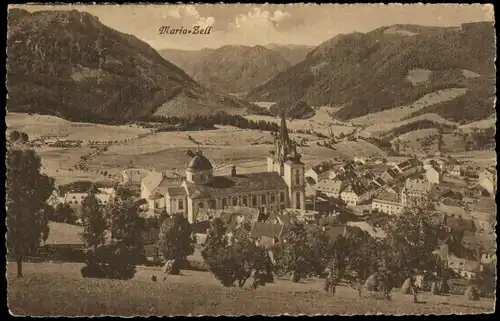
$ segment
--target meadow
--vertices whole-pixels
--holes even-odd
[[[366,131],[375,133],[381,131],[386,131],[388,127],[388,124],[395,123],[394,127],[399,126],[396,124],[411,114],[425,107],[429,106],[454,99],[466,93],[466,88],[451,88],[437,91],[426,95],[409,105],[395,107],[387,110],[352,119],[353,124],[361,126],[367,126]]]
[[[491,313],[494,309],[494,301],[489,299],[474,302],[465,300],[463,296],[435,296],[427,292],[419,294],[419,303],[413,303],[411,296],[401,294],[396,288],[393,292],[391,302],[368,297],[358,298],[358,292],[348,287],[339,286],[334,297],[322,291],[323,280],[312,279],[294,283],[281,279],[255,290],[234,288],[224,288],[209,272],[183,271],[183,276],[168,276],[165,281],[160,268],[146,267],[138,267],[138,271],[132,280],[86,279],[82,278],[80,272],[81,264],[63,263],[24,263],[25,277],[21,279],[15,278],[15,264],[7,263],[8,301],[10,312],[14,315],[45,316],[85,316],[98,315],[143,316],[156,315],[160,316],[179,315],[277,315],[284,314],[295,315],[304,314],[311,315],[320,314],[324,315],[389,314],[401,315],[406,314],[434,314],[441,315],[452,314]],[[157,275],[158,282],[151,281],[152,275]]]

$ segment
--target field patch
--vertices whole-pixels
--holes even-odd
[[[25,132],[29,135],[30,140],[38,138],[42,136],[49,136],[74,140],[79,140],[86,141],[90,140],[101,141],[121,141],[135,138],[142,134],[146,134],[150,130],[132,125],[126,125],[116,126],[86,123],[76,122],[71,122],[55,116],[33,114],[17,113],[7,113],[5,120],[9,130],[16,130]]]
[[[416,68],[418,69],[410,69],[406,78],[409,81],[415,86],[420,85],[418,84],[424,83],[428,81],[432,73],[432,71],[427,69],[420,69]]]
[[[324,106],[315,109],[315,114],[313,117],[306,119],[299,119],[287,120],[287,128],[292,131],[303,130],[311,130],[325,135],[329,135],[332,133],[337,136],[343,133],[345,135],[353,132],[356,128],[347,124],[335,120],[331,118],[330,114],[335,112],[338,108]],[[255,121],[264,121],[273,122],[279,124],[280,122],[280,118],[271,116],[259,115],[246,115],[245,118]]]
[[[183,276],[168,276],[165,281],[160,268],[138,267],[138,271],[132,280],[123,281],[119,280],[85,279],[81,277],[80,270],[83,264],[24,263],[25,277],[21,279],[15,278],[15,264],[7,263],[7,272],[9,309],[14,315],[47,316],[65,315],[69,316],[112,315],[128,316],[142,315],[278,315],[287,313],[291,315],[306,314],[440,314],[485,313],[494,311],[494,300],[485,299],[475,302],[465,300],[463,296],[437,296],[427,293],[419,293],[419,299],[425,303],[417,304],[413,303],[411,297],[394,290],[391,301],[357,297],[357,292],[350,287],[338,286],[335,296],[325,294],[323,290],[323,279],[310,279],[295,283],[280,279],[271,284],[253,291],[248,289],[224,288],[209,272],[183,271]],[[151,282],[152,275],[157,275],[158,282]]]
[[[437,91],[426,95],[409,105],[401,106],[352,119],[352,123],[356,125],[365,126],[388,123],[389,122],[397,122],[417,111],[425,107],[429,106],[454,99],[466,93],[467,88],[451,88]],[[372,130],[378,131],[375,126]]]
[[[483,129],[496,126],[496,117],[493,117],[470,123],[461,126],[458,128],[468,131],[472,131],[474,128]]]
[[[379,149],[379,148],[372,144],[363,140],[359,140],[357,141],[344,141],[334,145],[334,148],[339,152],[347,156],[354,157],[352,156],[362,157],[385,156],[385,153]]]
[[[400,142],[400,151],[405,154],[420,154],[435,153],[438,149],[437,138],[433,139],[429,139],[429,137],[434,137],[438,135],[438,130],[433,128],[423,129],[413,131],[402,135],[392,140],[391,142],[394,147],[397,140]],[[428,140],[428,144],[425,143],[425,140]],[[427,148],[423,147],[423,145],[427,145]]]

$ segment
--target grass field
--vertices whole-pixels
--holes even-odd
[[[331,130],[334,135],[348,134],[354,131],[356,127],[341,124],[341,123],[333,121],[329,113],[335,112],[338,108],[330,107],[321,107],[315,110],[315,114],[312,118],[306,119],[296,119],[287,121],[287,127],[291,130],[312,130],[325,135],[329,135]],[[255,121],[265,121],[279,123],[280,120],[276,117],[260,115],[246,115],[245,118]]]
[[[210,159],[215,168],[232,164],[236,164],[252,171],[256,168],[260,170],[265,166],[266,158],[269,154],[269,150],[273,147],[273,139],[270,133],[256,130],[246,130],[228,126],[219,126],[217,130],[181,132],[167,132],[159,133],[116,145],[111,146],[108,150],[95,157],[90,168],[111,170],[115,169],[136,168],[150,169],[155,168],[159,170],[184,169],[190,159],[186,154],[187,149],[195,150],[200,147],[205,155]],[[315,145],[317,138],[309,135],[299,134],[292,134],[291,138],[308,138],[308,146],[298,148],[306,163],[316,163],[326,159],[331,159],[335,157],[347,157],[358,152],[356,148],[359,144],[359,152],[363,152],[368,148],[364,142],[353,143],[353,148],[336,151]]]
[[[169,276],[165,282],[159,268],[139,267],[134,279],[126,281],[114,280],[84,279],[80,273],[81,264],[24,263],[25,278],[19,279],[15,278],[15,264],[7,263],[8,302],[11,313],[15,315],[44,316],[82,316],[99,315],[142,316],[155,315],[161,316],[180,315],[273,315],[287,314],[294,315],[305,314],[310,315],[321,314],[326,315],[381,314],[438,314],[489,313],[494,310],[494,301],[484,299],[477,302],[467,301],[461,296],[434,296],[424,292],[419,295],[419,303],[413,303],[410,296],[403,295],[394,290],[391,301],[379,300],[372,298],[358,298],[356,290],[346,287],[339,287],[335,296],[322,292],[322,280],[315,279],[294,283],[284,280],[278,280],[274,283],[253,291],[249,289],[225,288],[208,272],[183,271],[184,276]],[[157,275],[158,282],[151,282],[151,275]]]
[[[37,138],[41,136],[52,136],[61,138],[65,138],[73,140],[81,140],[85,141],[90,140],[117,140],[119,141],[134,138],[142,134],[148,133],[149,130],[134,126],[122,125],[124,126],[115,126],[85,123],[71,122],[58,117],[45,115],[17,113],[7,113],[5,120],[9,130],[16,130],[26,132],[30,137],[30,139]]]
[[[359,125],[369,126],[373,125],[370,129],[371,131],[376,132],[381,131],[375,125],[386,126],[385,124],[388,123],[398,122],[413,113],[425,107],[450,100],[462,95],[466,92],[466,88],[452,88],[441,90],[428,94],[411,104],[410,105],[400,106],[379,112],[356,118],[352,120],[352,124]]]

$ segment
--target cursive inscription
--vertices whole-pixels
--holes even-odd
[[[192,28],[188,29],[183,27],[179,28],[172,28],[169,26],[161,26],[159,29],[159,34],[164,35],[190,35],[188,34],[197,35],[209,35],[212,29],[212,26],[207,26],[209,27],[202,28],[199,26],[193,26]]]

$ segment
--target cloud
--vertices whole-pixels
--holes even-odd
[[[228,24],[228,30],[241,29],[253,30],[256,33],[261,32],[272,33],[276,31],[286,32],[302,24],[302,19],[297,17],[293,17],[289,12],[278,10],[273,11],[263,10],[259,8],[254,8],[248,12],[249,13],[237,15],[234,20]]]
[[[185,27],[198,26],[203,28],[209,26],[213,26],[215,23],[215,19],[211,16],[206,17],[202,17],[194,6],[190,5],[184,5],[180,6],[176,6],[168,10],[165,15],[168,17],[175,19],[177,23],[184,25]]]

